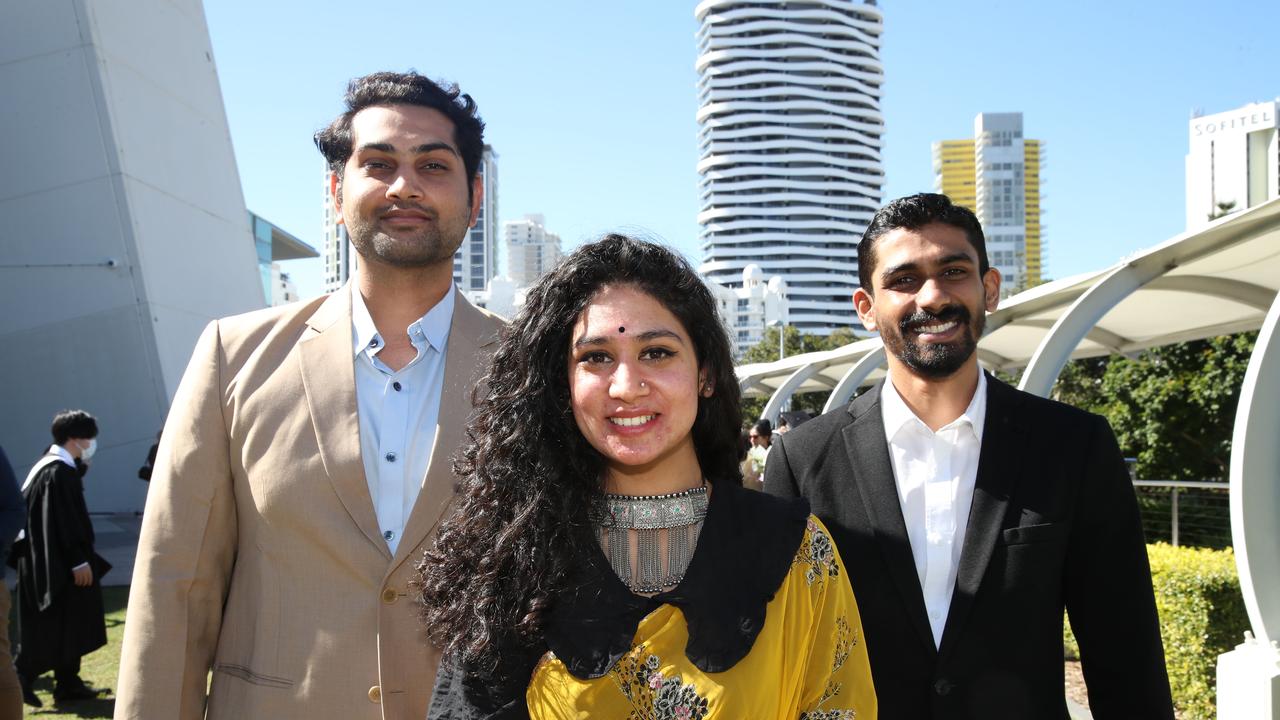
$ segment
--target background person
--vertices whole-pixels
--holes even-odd
[[[161,438],[162,432],[158,430],[155,441],[150,447],[144,464],[139,469],[137,474],[139,479],[149,482],[152,475]]]
[[[51,431],[54,443],[30,471],[21,489],[28,509],[24,538],[14,548],[18,574],[17,616],[21,633],[16,664],[25,702],[38,708],[41,704],[33,690],[33,682],[39,675],[52,670],[55,676],[54,699],[61,702],[97,698],[99,691],[86,685],[79,676],[81,657],[107,644],[100,577],[110,566],[94,552],[94,532],[85,501],[77,460],[87,464],[97,449],[98,426],[94,417],[80,409],[59,412],[52,420]]]
[[[743,487],[754,490],[763,490],[763,476],[757,469],[750,455],[753,445],[747,430],[741,430],[740,435],[739,466],[743,479]]]
[[[800,410],[780,413],[776,434],[784,434],[813,418],[807,411]]]
[[[752,448],[748,449],[748,461],[751,465],[751,476],[758,478],[763,478],[768,454],[772,439],[772,425],[768,419],[761,419],[753,424],[748,433]]]
[[[429,718],[721,718],[876,717],[858,611],[829,538],[802,501],[787,502],[741,489],[738,461],[739,396],[728,342],[712,296],[686,261],[662,246],[613,235],[579,248],[535,286],[498,347],[486,381],[490,391],[472,425],[458,466],[464,478],[458,505],[421,568],[428,633],[450,656],[441,669]]]
[[[10,463],[4,451],[0,447],[0,720],[19,720],[22,716],[23,695],[10,650],[9,618],[12,599],[5,580],[5,572],[14,538],[24,529],[26,520],[26,505]]]

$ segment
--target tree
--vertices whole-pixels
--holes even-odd
[[[1251,332],[1162,346],[1144,351],[1136,358],[1118,356],[1072,361],[1064,369],[1054,390],[1055,398],[1108,417],[1126,456],[1136,457],[1138,477],[1168,480],[1223,480],[1227,478],[1235,413],[1243,379],[1258,333]]]
[[[786,357],[807,353],[839,348],[860,339],[850,328],[837,328],[828,336],[805,333],[792,326],[787,326],[784,338]],[[779,336],[777,327],[768,327],[761,341],[744,352],[740,364],[772,362],[778,360]],[[807,411],[814,415],[820,414],[830,393],[825,391],[792,395],[790,409]],[[744,422],[751,423],[759,419],[768,398],[744,398],[742,405]]]
[[[1211,221],[1216,220],[1229,214],[1236,212],[1236,202],[1233,200],[1229,201],[1216,202],[1216,209],[1208,214],[1207,218]]]
[[[779,359],[779,336],[777,327],[767,327],[761,341],[746,350],[741,358],[741,364],[772,362]],[[802,332],[795,327],[788,325],[785,329],[785,348],[787,357],[827,349],[825,343],[826,338]]]
[[[1007,294],[1011,296],[1041,285],[1048,284],[1054,280],[1051,278],[1043,277],[1035,281],[1031,281],[1024,276],[1020,281],[1007,290]]]
[[[1050,396],[1061,402],[1098,414],[1107,415],[1106,400],[1102,389],[1103,378],[1113,357],[1102,356],[1068,361],[1060,373]]]
[[[835,329],[825,340],[826,349],[836,349],[857,341],[861,339],[849,327],[841,327]]]

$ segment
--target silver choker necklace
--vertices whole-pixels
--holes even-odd
[[[675,586],[682,580],[692,556],[708,507],[708,488],[704,480],[701,486],[670,494],[650,496],[605,495],[604,514],[593,518],[602,531],[600,540],[615,574],[633,593],[652,594]],[[637,567],[633,571],[632,560],[634,554]],[[634,553],[631,539],[634,534]],[[664,562],[663,544],[666,550]]]

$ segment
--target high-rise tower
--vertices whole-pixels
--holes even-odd
[[[699,271],[720,284],[734,284],[749,264],[757,264],[766,276],[781,276],[786,282],[791,324],[804,331],[825,335],[837,327],[858,325],[849,300],[857,284],[856,246],[868,222],[882,201],[881,137],[885,130],[880,105],[883,70],[879,58],[883,16],[873,0],[753,0],[703,0],[694,12],[701,25],[698,34],[700,181],[703,262]]]
[[[1002,295],[1042,283],[1043,246],[1040,199],[1042,142],[1023,138],[1022,113],[981,113],[975,119],[974,139],[946,140],[933,143],[933,166],[936,190],[947,195],[954,202],[975,212],[983,226],[989,262],[1002,273]]]
[[[338,222],[339,217],[335,208],[331,189],[334,182],[333,171],[326,168],[324,176],[323,197],[323,221],[321,254],[323,259],[323,287],[325,293],[332,293],[345,285],[354,269],[357,255],[349,240],[345,225]]]
[[[454,259],[454,281],[463,292],[485,290],[489,280],[497,274],[498,228],[498,217],[497,156],[492,147],[485,144],[480,166],[476,172],[483,186],[483,194],[480,211],[475,224],[468,232]]]

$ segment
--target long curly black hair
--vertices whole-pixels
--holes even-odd
[[[579,248],[529,290],[523,306],[503,334],[484,382],[488,390],[467,430],[468,437],[454,466],[460,480],[456,505],[417,571],[430,641],[479,672],[497,667],[498,652],[514,643],[526,647],[536,644],[549,607],[558,593],[566,588],[585,553],[597,551],[588,511],[602,501],[605,460],[581,435],[571,409],[568,375],[572,327],[597,292],[607,286],[630,285],[653,297],[680,320],[694,345],[699,367],[714,388],[710,397],[700,397],[692,434],[700,469],[710,482],[742,483],[737,460],[741,402],[729,342],[712,294],[687,262],[673,251],[657,243],[611,234]]]

